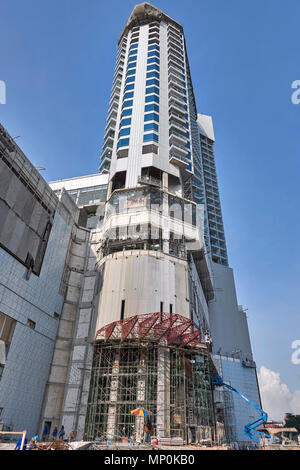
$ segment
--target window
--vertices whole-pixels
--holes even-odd
[[[160,46],[156,45],[158,44],[152,44],[154,45],[151,45],[148,47],[148,51],[155,50],[160,51]]]
[[[127,158],[129,153],[128,150],[129,149],[124,149],[122,150],[118,150],[117,155],[117,159],[123,158]]]
[[[128,84],[125,88],[125,92],[131,90],[133,90],[135,86],[134,82],[133,84]]]
[[[146,89],[146,94],[148,95],[153,93],[157,93],[155,94],[159,95],[159,88],[155,87],[151,87]]]
[[[130,135],[130,132],[131,128],[129,127],[127,128],[121,129],[121,131],[119,133],[119,137],[126,136],[126,135]]]
[[[154,51],[149,51],[148,53],[148,57],[158,57],[159,59],[160,55],[160,52],[156,50],[152,50]]]
[[[145,132],[148,131],[154,130],[158,132],[159,131],[159,127],[156,123],[152,122],[154,123],[145,124],[144,126],[144,130]]]
[[[136,67],[137,63],[138,62],[131,62],[133,63],[129,63],[127,67],[127,69],[131,69]]]
[[[131,118],[125,118],[127,119],[123,119],[120,124],[120,127],[125,127],[131,125]]]
[[[153,145],[149,145],[143,146],[142,150],[142,154],[147,154],[151,153],[158,154],[158,147],[156,145],[152,144]]]
[[[151,44],[155,44],[159,45],[160,44],[159,39],[152,39],[150,40],[149,40],[148,44],[151,45]]]
[[[123,106],[123,108],[129,107],[133,106],[133,100],[126,100],[128,101],[124,101]]]
[[[117,147],[117,148],[129,146],[129,138],[125,138],[127,139],[121,139],[118,144]]]
[[[159,112],[159,106],[157,104],[153,103],[153,104],[146,105],[145,108],[145,112],[154,111]]]
[[[158,57],[154,57],[152,58],[148,58],[147,63],[148,64],[154,63],[159,64],[160,64],[160,59],[156,58]]]
[[[150,95],[145,97],[147,98],[145,99],[146,103],[149,103],[154,102],[159,103],[159,101],[160,101],[158,96],[156,95]]]
[[[138,48],[138,44],[136,43],[132,44],[130,47],[130,51],[131,51]]]
[[[150,72],[148,72],[146,76],[147,79],[154,77],[159,79],[160,78],[160,74],[158,72],[154,71]]]
[[[135,76],[131,76],[127,78],[125,83],[127,84],[128,83],[136,81],[135,80]]]
[[[159,115],[155,114],[156,113],[152,113],[150,114],[146,114],[144,118],[145,122],[148,121],[154,121],[159,122]]]
[[[121,117],[122,118],[126,116],[131,116],[132,114],[132,108],[127,108],[129,109],[126,109],[122,112]]]
[[[134,67],[133,69],[129,69],[127,72],[127,76],[134,75],[135,75],[136,71],[136,70]]]
[[[137,54],[137,49],[132,49],[134,50],[130,50],[128,56],[129,57],[136,56]]]
[[[134,94],[134,92],[129,92],[124,95],[124,100],[131,98],[133,98]]]
[[[155,85],[159,87],[159,81],[157,79],[153,78],[154,79],[147,80],[146,83],[146,87],[153,85]]]
[[[144,137],[143,141],[146,142],[153,141],[158,142],[159,138],[157,134],[152,133],[150,134],[145,134]]]
[[[136,62],[137,60],[137,55],[133,56],[130,56],[128,59],[128,63],[132,62]]]
[[[155,64],[152,64],[147,66],[147,71],[156,70],[157,70],[159,73],[160,69],[159,65]]]

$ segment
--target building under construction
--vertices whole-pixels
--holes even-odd
[[[228,262],[213,153],[214,135],[211,117],[197,113],[184,34],[182,25],[147,2],[135,7],[119,39],[116,63],[99,174],[45,183],[5,131],[0,139],[3,164],[0,169],[0,181],[11,182],[11,191],[0,191],[1,210],[5,216],[0,238],[0,254],[4,261],[3,284],[7,283],[0,313],[0,342],[9,353],[1,367],[0,400],[5,426],[22,426],[49,438],[54,427],[64,425],[67,436],[73,430],[76,440],[143,440],[145,418],[130,414],[132,410],[142,407],[151,412],[152,434],[162,442],[171,439],[178,442],[220,442],[225,428],[228,440],[244,440],[242,429],[253,411],[226,397],[226,393],[213,390],[213,380],[219,372],[227,382],[231,381],[254,402],[260,402],[245,312],[237,304],[233,274]],[[22,401],[23,374],[18,372],[18,409],[14,403],[11,386],[25,339],[36,365],[31,369],[26,361],[27,398]],[[17,324],[16,333],[3,334],[3,322],[9,326],[11,319]],[[22,169],[15,169],[16,156],[22,156]],[[7,272],[14,272],[11,282],[7,282]]]
[[[47,422],[51,427],[63,423],[67,431],[75,430],[78,439],[142,439],[144,418],[130,415],[133,409],[143,407],[149,410],[154,435],[161,439],[180,439],[184,441],[219,441],[225,428],[231,440],[243,440],[243,418],[247,423],[253,411],[246,408],[242,411],[238,402],[229,408],[226,393],[213,391],[212,378],[219,372],[228,381],[237,378],[237,386],[255,402],[260,402],[245,312],[238,308],[232,271],[229,267],[213,155],[214,134],[211,117],[197,113],[184,34],[182,25],[152,5],[144,3],[135,7],[119,39],[116,63],[100,167],[100,174],[49,183],[57,196],[66,190],[80,208],[79,227],[74,231],[65,276],[65,300],[41,416],[41,428]]]
[[[113,323],[98,331],[95,342],[85,434],[87,440],[100,440],[104,438],[116,441],[126,438],[142,442],[144,431],[144,418],[131,415],[132,410],[142,407],[151,411],[152,433],[160,439],[167,436],[171,439],[194,442],[212,441],[215,437],[215,426],[214,409],[211,382],[211,363],[208,345],[202,342],[201,333],[190,320],[175,314],[156,313],[144,315],[137,315],[125,320]]]

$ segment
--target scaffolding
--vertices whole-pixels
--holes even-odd
[[[150,419],[152,426],[152,435],[167,438],[180,438],[185,442],[197,442],[214,439],[215,429],[211,376],[210,352],[202,342],[199,331],[191,325],[191,321],[177,315],[158,313],[157,314],[141,315],[108,325],[98,332],[94,346],[94,353],[85,430],[85,440],[119,442],[125,440],[141,441],[143,437],[145,420]],[[131,414],[131,409],[144,408],[152,412],[150,417],[137,417]]]

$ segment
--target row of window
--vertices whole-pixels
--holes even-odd
[[[119,135],[119,140],[117,145],[117,149],[129,146],[130,138],[129,139],[131,128],[131,117],[133,109],[133,103],[135,83],[135,79],[137,59],[138,43],[138,38],[131,43],[129,50],[127,69],[126,77],[125,82],[125,93],[123,99],[123,104],[122,108],[120,128]]]
[[[159,39],[159,31],[152,31],[150,27],[149,34],[149,41],[147,61],[146,88],[144,130],[144,142],[158,142],[158,136],[155,132],[159,133],[159,127],[157,123],[159,122],[159,96],[160,92],[159,88],[160,68],[160,48],[156,40],[154,44],[152,39]],[[117,148],[129,146],[130,139],[129,138],[132,119],[132,115],[134,91],[137,60],[138,40],[130,45],[125,86],[125,92],[123,101],[119,137],[126,137],[119,140]],[[148,131],[155,131],[150,133]]]
[[[145,113],[144,120],[144,135],[143,140],[145,143],[152,142],[158,142],[159,138],[158,134],[159,130],[159,109],[160,81],[159,83],[160,75],[160,46],[157,44],[149,44],[148,47],[147,70],[146,79]],[[149,32],[149,40],[151,37],[150,30]]]

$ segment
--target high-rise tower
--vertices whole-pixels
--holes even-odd
[[[183,29],[180,24],[152,5],[144,3],[135,7],[119,39],[118,52],[100,166],[100,178],[91,177],[89,203],[81,205],[80,223],[88,217],[88,234],[85,239],[88,261],[80,268],[84,281],[78,284],[77,298],[71,301],[73,284],[66,311],[78,315],[67,368],[63,379],[64,397],[60,405],[54,405],[55,381],[51,385],[44,406],[43,422],[55,415],[54,423],[63,423],[68,430],[77,429],[77,437],[89,439],[135,437],[141,439],[143,432],[143,418],[129,414],[134,408],[143,407],[152,411],[153,433],[161,439],[204,440],[218,441],[223,420],[230,440],[244,440],[241,430],[251,417],[252,410],[222,393],[214,393],[212,378],[218,373],[259,404],[255,364],[253,360],[245,312],[237,304],[233,274],[228,262],[213,151],[214,135],[211,117],[197,113]],[[79,190],[88,185],[88,178],[83,180],[61,181],[50,184],[58,193],[63,187],[78,199]],[[94,196],[108,184],[106,203]],[[76,270],[76,261],[70,258],[70,270]],[[56,366],[53,362],[51,376]]]

